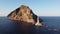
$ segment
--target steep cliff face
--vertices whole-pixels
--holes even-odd
[[[33,13],[31,9],[27,6],[23,5],[20,5],[22,6],[18,8],[10,13],[7,17],[12,20],[17,20],[25,22],[27,22],[30,23],[28,22],[32,23],[36,23],[37,22],[37,18],[38,16]],[[41,23],[41,19],[39,19],[40,21]]]

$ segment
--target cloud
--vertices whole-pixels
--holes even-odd
[[[0,16],[5,16],[6,13],[2,12],[0,12]]]
[[[0,11],[0,16],[4,16],[3,15]]]

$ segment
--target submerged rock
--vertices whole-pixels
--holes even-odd
[[[10,13],[7,17],[12,20],[21,21],[22,22],[35,24],[37,21],[38,16],[33,13],[31,9],[27,6],[23,5],[20,5],[22,6],[18,8]],[[41,19],[39,17],[39,22],[41,22]]]

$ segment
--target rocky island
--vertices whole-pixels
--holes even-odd
[[[41,18],[37,19],[38,17],[39,16],[35,15],[29,7],[24,5],[20,5],[22,6],[18,8],[10,13],[7,17],[12,20],[19,21],[25,23],[29,23],[34,24],[38,25],[37,20],[38,21],[39,20],[40,27],[41,26],[42,26],[41,22]],[[37,23],[37,24],[36,24],[36,23]]]

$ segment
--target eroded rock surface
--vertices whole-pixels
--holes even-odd
[[[18,8],[10,13],[7,17],[12,20],[16,20],[29,23],[33,23],[33,24],[37,22],[37,18],[38,16],[33,13],[31,9],[27,6],[23,5],[20,5],[22,6]],[[38,20],[41,22],[41,19]]]

